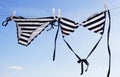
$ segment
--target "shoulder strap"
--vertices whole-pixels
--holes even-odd
[[[108,70],[107,77],[109,77],[111,68],[111,54],[109,42],[109,38],[111,26],[111,17],[109,9],[108,11],[109,23],[108,31],[107,36],[107,45],[109,57],[109,66]]]

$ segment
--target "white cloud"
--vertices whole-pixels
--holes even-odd
[[[9,66],[8,69],[13,70],[18,70],[19,71],[24,70],[24,67],[20,66]]]
[[[12,76],[6,73],[2,72],[0,72],[0,77],[12,77]]]

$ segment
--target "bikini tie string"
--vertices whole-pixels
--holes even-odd
[[[89,62],[85,59],[80,59],[76,62],[79,63],[81,63],[81,75],[82,75],[84,70],[84,66],[83,63],[86,64],[87,68],[86,67],[85,73],[87,71],[89,66]]]
[[[3,21],[2,25],[5,26],[7,26],[8,22],[12,20],[11,17],[7,17],[5,21]]]

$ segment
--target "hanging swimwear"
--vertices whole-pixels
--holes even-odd
[[[105,28],[106,16],[106,14],[108,14],[109,20],[109,24],[107,36],[107,45],[109,56],[109,67],[107,77],[109,77],[110,73],[111,61],[111,55],[109,43],[109,38],[111,22],[110,12],[111,11],[107,10],[99,13],[94,14],[80,24],[75,22],[75,21],[62,17],[56,17],[58,16],[53,17],[49,17],[35,18],[25,18],[21,16],[15,16],[11,17],[11,16],[7,18],[6,19],[2,24],[4,26],[5,26],[9,23],[8,22],[12,20],[16,22],[17,27],[18,43],[24,45],[24,46],[28,46],[43,30],[44,32],[44,29],[50,25],[51,25],[51,29],[52,28],[57,25],[55,23],[57,22],[58,23],[57,27],[58,27],[55,37],[54,46],[53,61],[55,60],[56,48],[56,44],[59,31],[61,29],[62,36],[64,41],[69,48],[72,52],[77,58],[79,60],[76,62],[81,64],[81,76],[84,72],[84,63],[87,67],[85,71],[89,70],[88,69],[89,63],[87,60],[89,57],[93,52],[98,45],[103,36]],[[89,30],[99,34],[101,34],[101,36],[97,43],[96,44],[85,59],[79,58],[81,57],[77,54],[75,52],[69,44],[65,39],[65,37],[69,35],[75,31],[79,26],[82,26],[88,29]]]

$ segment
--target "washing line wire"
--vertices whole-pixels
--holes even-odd
[[[110,11],[116,10],[120,9],[120,6],[117,7],[109,8]],[[0,14],[0,17],[5,17],[10,15],[4,14]],[[32,17],[30,16],[25,16],[28,17]]]

